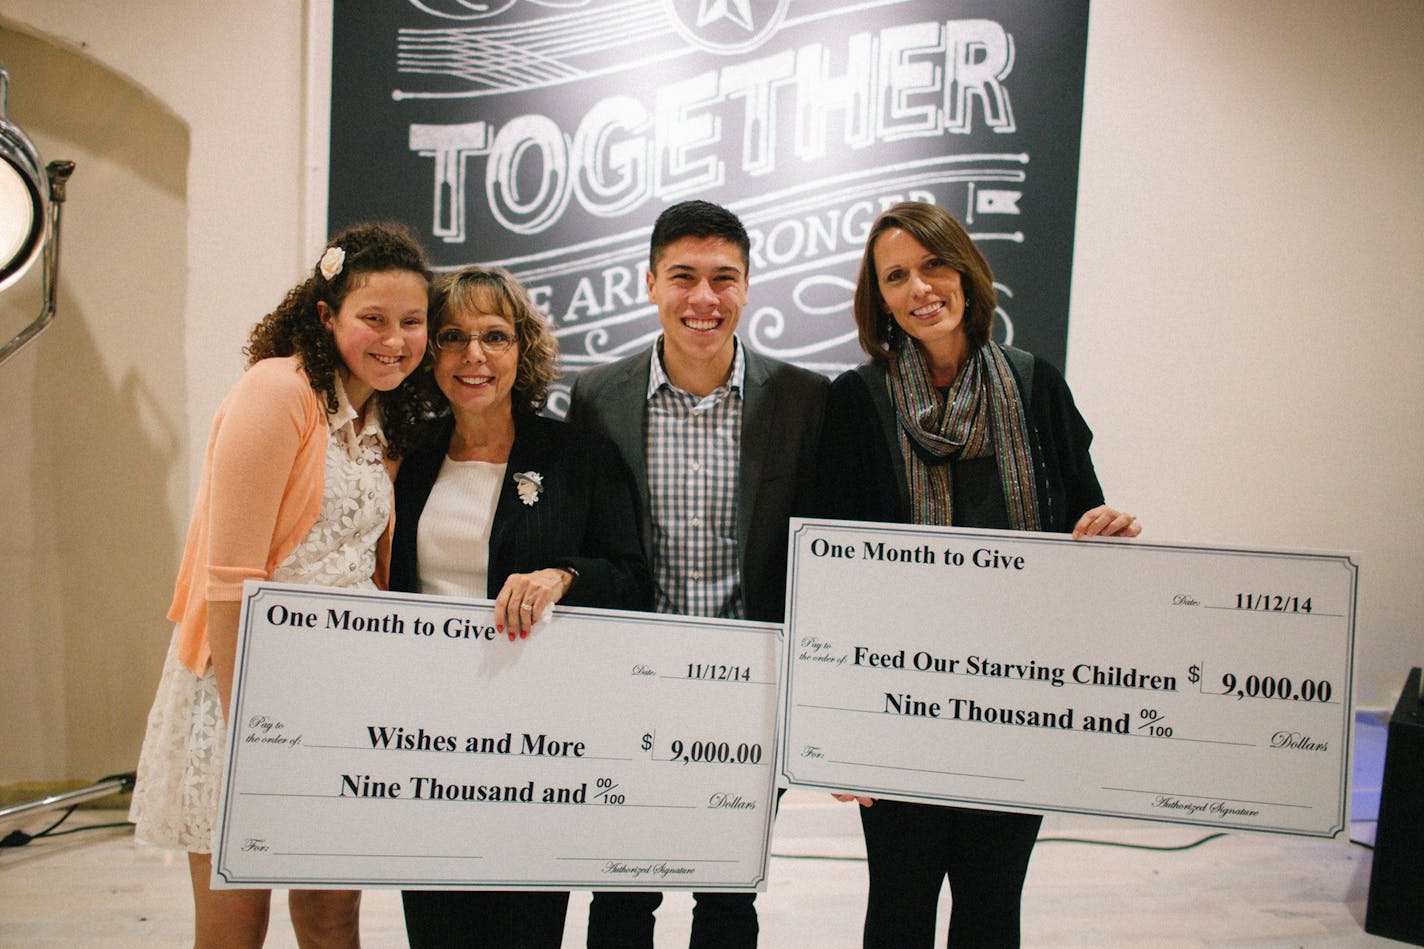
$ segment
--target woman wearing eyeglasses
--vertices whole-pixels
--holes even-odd
[[[443,279],[431,313],[429,369],[449,408],[431,445],[406,459],[396,485],[396,528],[393,545],[390,589],[431,594],[493,598],[496,627],[513,642],[530,636],[554,603],[624,609],[650,609],[652,585],[641,552],[631,477],[612,444],[593,434],[536,414],[555,375],[556,340],[522,287],[503,270],[468,268]],[[403,899],[410,947],[481,946],[558,947],[562,941],[567,892],[404,892]]]

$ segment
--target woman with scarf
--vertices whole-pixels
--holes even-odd
[[[869,232],[853,301],[859,340],[871,361],[837,378],[829,399],[819,464],[821,513],[828,517],[863,521],[1073,533],[1073,538],[1139,534],[1136,518],[1105,505],[1089,454],[1090,434],[1060,373],[1047,361],[989,339],[996,302],[991,267],[960,224],[936,205],[905,201],[880,214]],[[931,947],[939,893],[946,876],[951,888],[950,946],[1018,947],[1022,887],[1041,816],[882,800],[859,797],[870,881],[864,947]]]

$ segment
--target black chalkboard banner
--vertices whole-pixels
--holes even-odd
[[[656,336],[658,323],[642,289],[652,221],[668,204],[694,197],[721,203],[740,215],[752,234],[751,291],[739,333],[756,350],[831,374],[862,361],[850,317],[850,297],[866,230],[880,209],[900,199],[930,200],[960,217],[992,263],[1000,293],[996,338],[1039,353],[1062,367],[1066,347],[1088,11],[1088,0],[961,2],[937,0],[334,0],[329,221],[332,230],[369,217],[401,220],[421,234],[441,270],[477,262],[507,266],[526,283],[557,329],[566,375],[639,349]]]

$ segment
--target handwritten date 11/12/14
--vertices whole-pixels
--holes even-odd
[[[707,663],[688,663],[686,667],[686,678],[707,681],[730,681],[751,682],[751,669],[745,666]]]
[[[1236,595],[1234,609],[1247,611],[1289,613],[1304,613],[1308,614],[1312,612],[1312,597],[1302,597],[1295,595],[1286,595],[1262,593],[1238,593]]]

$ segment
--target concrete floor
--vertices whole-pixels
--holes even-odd
[[[1031,865],[1025,896],[1025,946],[1160,947],[1357,947],[1402,945],[1363,933],[1371,851],[1347,842],[1235,833],[1187,850],[1157,851],[1056,841],[1065,836],[1155,847],[1183,846],[1210,834],[1206,829],[1071,816],[1049,816]],[[111,829],[37,840],[22,848],[0,850],[0,947],[159,947],[191,944],[191,910],[185,857],[136,844],[127,829]],[[837,804],[824,794],[793,790],[785,797],[776,823],[768,891],[758,899],[764,949],[858,947],[865,889],[863,850],[854,806]],[[368,890],[363,900],[363,944],[374,949],[406,946],[397,892]],[[691,896],[670,893],[659,913],[657,947],[685,946],[690,922]],[[587,893],[572,895],[564,946],[583,946]],[[268,946],[294,947],[283,900],[276,899]],[[122,820],[120,812],[84,811],[64,826]],[[1373,823],[1355,824],[1352,836],[1373,839]],[[25,830],[36,831],[58,816],[50,813]]]

